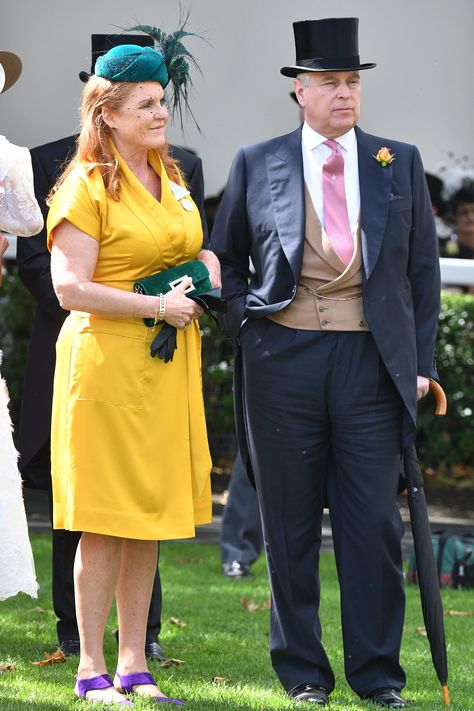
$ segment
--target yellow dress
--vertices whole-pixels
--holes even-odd
[[[54,513],[54,527],[143,540],[158,540],[193,537],[195,525],[211,521],[210,461],[202,393],[200,329],[197,320],[184,331],[177,331],[177,347],[173,361],[166,363],[150,356],[150,343],[158,331],[146,327],[141,318],[106,318],[74,311],[66,318],[57,343],[57,357],[54,386],[51,445]],[[107,196],[99,170],[88,176],[81,167],[70,174],[52,202],[48,218],[48,240],[51,247],[55,228],[64,218],[101,243],[93,281],[130,292],[136,280],[196,257],[202,245],[202,230],[199,212],[188,194],[184,203],[175,196],[176,186],[169,180],[157,152],[151,151],[147,159],[161,177],[162,197],[159,203],[142,185],[117,153],[121,170],[121,191],[118,203]]]

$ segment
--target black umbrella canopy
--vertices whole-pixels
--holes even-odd
[[[430,527],[424,491],[424,483],[416,452],[415,446],[411,445],[404,452],[405,475],[407,484],[408,500],[417,566],[418,579],[423,616],[434,667],[442,687],[445,704],[450,705],[449,693],[447,684],[448,676],[448,670],[442,601],[439,586],[438,572],[433,550]],[[446,397],[440,385],[434,381],[430,380],[430,389],[436,396],[436,415],[442,415],[446,414]]]

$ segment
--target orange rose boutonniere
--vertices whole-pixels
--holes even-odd
[[[376,156],[373,156],[382,167],[384,168],[391,164],[395,158],[395,156],[391,154],[390,149],[386,147],[381,147]]]

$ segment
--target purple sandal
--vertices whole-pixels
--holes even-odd
[[[120,683],[120,688],[115,687],[120,691],[131,694],[135,693],[133,687],[137,685],[143,685],[148,684],[157,686],[156,682],[151,674],[147,672],[128,674],[122,675],[116,672],[116,676]],[[145,697],[156,703],[170,703],[184,706],[185,702],[179,699],[167,697]]]
[[[108,674],[103,674],[95,677],[83,679],[78,679],[76,676],[77,690],[77,695],[81,698],[86,699],[86,695],[88,691],[99,690],[113,687],[114,685],[111,678]],[[112,702],[115,705],[123,705],[134,706],[133,702],[125,698],[124,700],[116,703]]]

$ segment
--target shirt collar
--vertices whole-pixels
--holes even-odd
[[[324,143],[327,139],[326,137],[313,130],[305,120],[302,130],[302,142],[306,148],[310,151]],[[344,149],[348,151],[352,150],[356,142],[356,136],[354,128],[351,128],[347,133],[340,136],[335,139]]]

